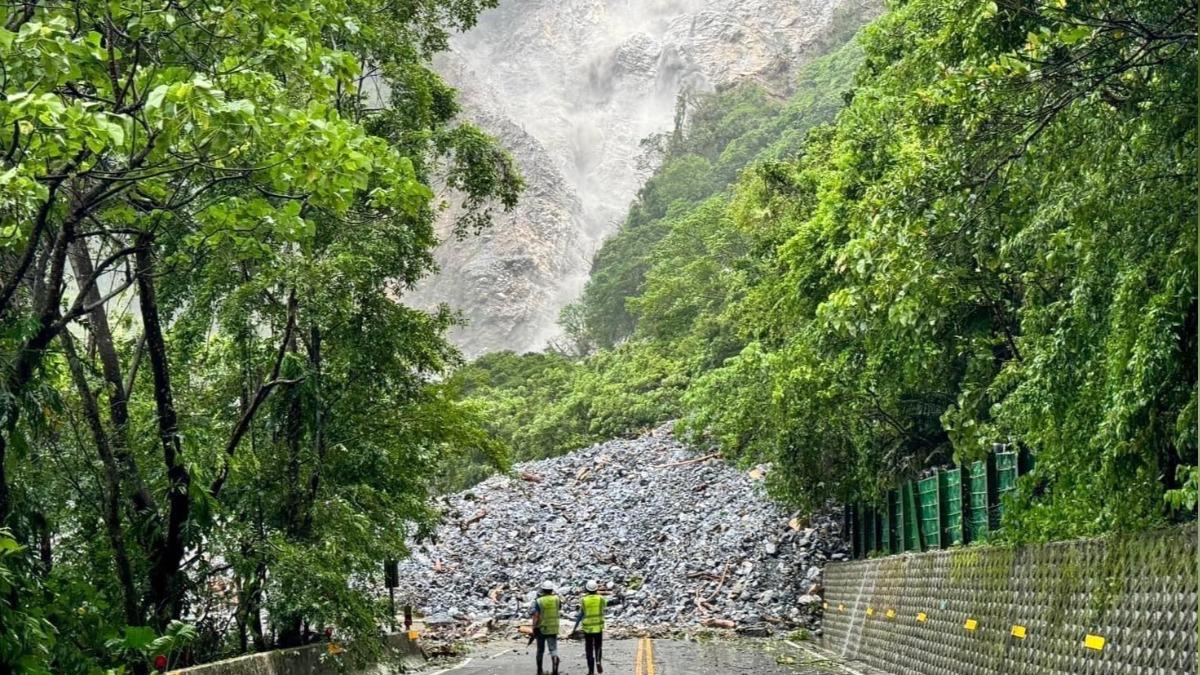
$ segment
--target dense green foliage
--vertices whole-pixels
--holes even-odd
[[[519,459],[541,458],[619,435],[628,435],[681,414],[681,398],[690,380],[738,352],[737,341],[712,324],[691,328],[702,306],[710,313],[723,303],[725,288],[673,287],[676,283],[719,282],[711,273],[727,265],[740,265],[746,250],[727,237],[726,205],[739,174],[752,161],[794,155],[809,128],[833,118],[863,56],[858,43],[848,42],[799,70],[790,99],[784,99],[751,82],[710,94],[692,95],[681,100],[682,119],[674,133],[655,139],[665,150],[664,162],[642,190],[621,230],[599,251],[583,299],[564,310],[562,322],[576,353],[600,350],[580,362],[555,353],[518,356],[510,353],[490,354],[457,371],[454,380],[462,393],[483,407],[493,434],[503,440]],[[663,273],[677,262],[688,267],[681,275]],[[626,342],[637,327],[638,339]]]
[[[646,406],[626,404],[630,416],[602,420],[601,405],[581,392],[617,392],[657,407],[648,418],[679,417],[681,430],[720,447],[728,456],[775,462],[774,487],[780,496],[811,506],[830,498],[869,499],[928,465],[979,458],[994,441],[1018,442],[1038,460],[1009,516],[1011,538],[1051,538],[1151,526],[1196,500],[1196,3],[1171,0],[1018,0],[908,0],[895,3],[858,38],[865,57],[837,120],[800,136],[809,117],[786,117],[747,94],[711,98],[686,128],[681,145],[645,187],[621,232],[600,251],[584,299],[565,313],[567,331],[590,356],[572,367],[557,362],[549,380],[532,373],[513,386],[482,391],[484,403],[550,402],[527,410],[520,438],[501,420],[501,433],[532,454],[563,450],[616,429],[630,432],[647,423]],[[744,110],[758,108],[770,134],[790,137],[778,152],[763,151],[728,191],[722,158],[766,146]],[[521,367],[503,358],[475,366],[517,374]],[[658,379],[662,390],[645,389],[647,379]]]
[[[427,500],[440,466],[460,453],[504,461],[474,410],[435,381],[458,357],[442,337],[452,318],[408,309],[394,300],[430,269],[437,207],[429,183],[436,172],[464,197],[463,232],[486,226],[491,205],[512,206],[521,184],[509,158],[480,130],[456,123],[453,93],[427,66],[431,54],[446,47],[447,31],[467,27],[491,0],[176,3],[85,2],[8,3],[0,11],[0,366],[0,673],[91,673],[114,667],[142,673],[156,653],[169,654],[172,665],[299,641],[329,625],[346,638],[374,634],[385,609],[378,597],[383,560],[404,555],[405,536],[432,522]]]
[[[637,323],[636,310],[627,304],[627,299],[641,294],[655,245],[673,230],[687,229],[678,224],[708,198],[720,194],[719,204],[727,201],[726,191],[750,162],[792,155],[802,145],[804,134],[813,126],[830,120],[843,103],[841,98],[863,56],[857,43],[851,40],[832,53],[804,66],[796,79],[794,93],[785,101],[755,83],[748,82],[714,94],[695,94],[681,101],[685,115],[676,132],[664,141],[666,155],[661,166],[640,191],[622,228],[597,253],[584,295],[577,307],[567,310],[578,312],[582,324],[574,337],[608,348],[631,336]]]

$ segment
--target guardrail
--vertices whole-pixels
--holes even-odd
[[[323,643],[294,648],[250,654],[226,660],[170,671],[167,675],[381,675],[415,669],[425,662],[424,655],[418,643],[407,633],[387,635],[384,639],[384,651],[382,660],[376,663],[360,664],[348,659],[346,651],[336,643]]]

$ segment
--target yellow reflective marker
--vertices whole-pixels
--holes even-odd
[[[1097,635],[1087,634],[1084,640],[1084,646],[1093,650],[1100,651],[1104,648],[1106,641],[1104,637]]]
[[[968,618],[964,624],[964,628],[969,631],[975,631],[978,627],[978,621],[972,618]]]
[[[867,607],[866,611],[866,615],[869,616],[873,616],[874,614],[874,608],[872,607]]]
[[[897,615],[894,609],[888,609],[886,612],[886,616],[889,620],[893,618]]]
[[[838,611],[844,612],[845,611],[845,607],[844,604],[839,604],[838,607]]]
[[[409,640],[416,640],[420,637],[418,631],[412,630],[407,632],[407,636]]]
[[[824,604],[823,602],[823,608],[827,610],[829,607],[829,603],[825,602]]]
[[[927,616],[925,612],[919,612],[916,617],[917,622],[924,622],[927,620]]]
[[[1016,638],[1021,639],[1026,638],[1026,627],[1021,625],[1016,625],[1014,624],[1011,629],[1011,635]]]

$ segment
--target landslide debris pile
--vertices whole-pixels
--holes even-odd
[[[710,627],[735,629],[751,636],[798,628],[818,630],[822,573],[826,561],[846,558],[836,519],[824,516],[806,519],[782,510],[765,496],[762,483],[767,467],[738,471],[714,456],[697,457],[671,436],[668,425],[638,439],[609,441],[562,457],[520,465],[513,476],[495,476],[467,491],[448,498],[436,542],[414,546],[412,557],[400,565],[402,589],[424,613],[428,626],[479,625],[525,618],[537,586],[547,578],[556,584],[572,616],[585,581],[595,578],[610,589],[609,625],[615,630],[664,631]]]

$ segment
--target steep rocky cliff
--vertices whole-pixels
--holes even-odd
[[[466,114],[500,139],[512,151],[529,185],[517,209],[497,217],[494,227],[481,236],[460,240],[448,236],[436,253],[442,272],[428,280],[406,300],[421,307],[446,302],[463,312],[469,323],[455,332],[454,339],[469,356],[496,349],[537,350],[555,336],[558,310],[578,294],[587,276],[591,256],[604,238],[615,230],[656,159],[640,141],[672,127],[677,96],[682,89],[705,91],[745,78],[754,78],[783,91],[794,69],[848,32],[878,3],[865,0],[504,0],[499,8],[485,13],[475,29],[454,39],[452,53],[440,58],[436,67],[459,92]]]

